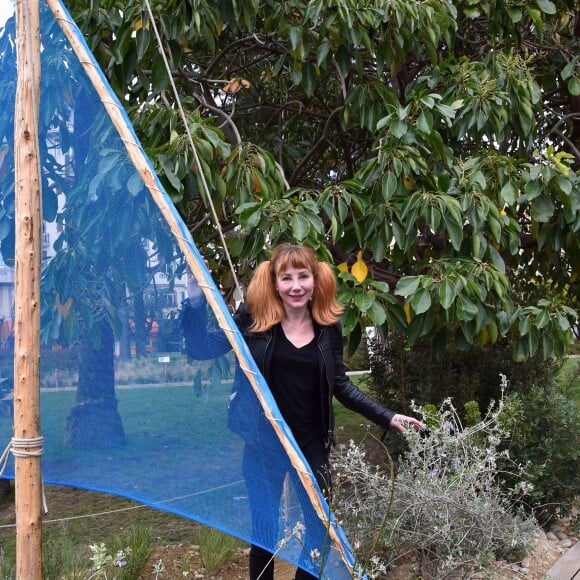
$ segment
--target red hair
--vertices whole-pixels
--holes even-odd
[[[336,298],[336,280],[331,266],[325,262],[319,262],[313,249],[309,247],[290,244],[280,244],[274,251],[270,260],[259,264],[249,284],[247,291],[246,301],[254,322],[251,330],[259,332],[267,330],[284,319],[285,312],[282,302],[276,291],[275,281],[277,274],[286,270],[290,267],[307,269],[313,274],[315,283],[311,304],[311,315],[315,322],[322,325],[327,325],[336,322],[343,310]]]

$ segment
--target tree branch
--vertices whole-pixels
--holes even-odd
[[[296,167],[289,180],[292,185],[300,174],[306,164],[320,148],[327,139],[327,137],[331,123],[334,118],[343,108],[343,105],[333,110],[330,114],[326,122],[321,136]]]
[[[236,146],[240,145],[242,141],[241,137],[236,125],[228,114],[220,108],[207,102],[205,98],[198,93],[193,92],[192,96],[200,102],[201,106],[205,108],[209,111],[216,114],[220,118],[230,127],[230,132],[224,129],[224,133],[226,134],[230,133],[229,138],[230,143]]]

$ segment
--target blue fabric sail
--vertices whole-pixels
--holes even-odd
[[[260,376],[191,237],[154,172],[122,108],[64,6],[56,0],[41,4],[41,94],[39,126],[42,170],[43,248],[41,335],[41,432],[44,438],[43,481],[120,495],[200,522],[262,547],[324,579],[352,578],[354,561],[348,544],[280,414],[264,380]],[[0,115],[0,447],[5,448],[12,436],[13,339],[15,218],[14,213],[14,115]],[[223,333],[232,348],[196,362],[185,356],[179,322],[180,306],[185,296],[185,266],[189,266],[206,294],[208,326]],[[4,111],[14,110],[16,87],[15,21],[13,10],[4,6],[0,15],[0,93]],[[258,474],[260,481],[285,481],[282,501],[251,510],[249,499],[255,481]],[[249,418],[262,416],[258,442],[244,455]],[[229,405],[235,377],[235,390],[245,392],[243,404]],[[3,477],[14,476],[11,462]]]

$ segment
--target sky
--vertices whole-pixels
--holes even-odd
[[[14,12],[14,7],[15,5],[14,0],[0,0],[0,27],[4,26],[6,21]]]

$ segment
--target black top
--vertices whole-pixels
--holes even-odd
[[[287,338],[281,326],[277,325],[275,329],[277,336],[272,355],[272,363],[269,386],[279,408],[286,422],[291,429],[300,447],[305,449],[314,439],[323,440],[325,435],[321,428],[321,395],[320,376],[316,341],[314,337],[309,343],[299,348],[293,345]]]
[[[328,325],[314,324],[316,353],[318,362],[320,397],[320,421],[326,444],[333,442],[334,416],[332,402],[334,396],[345,406],[386,429],[395,413],[380,405],[354,385],[346,375],[342,356],[343,344],[342,332],[340,322]],[[230,338],[216,324],[215,318],[209,323],[207,306],[204,299],[191,301],[187,298],[183,304],[181,327],[185,340],[185,348],[188,355],[196,360],[205,360],[219,357],[231,350]],[[255,332],[250,329],[253,323],[251,315],[246,305],[242,304],[234,315],[234,320],[257,366],[269,385],[273,384],[272,376],[273,370],[272,356],[277,342],[275,327],[263,332]],[[237,364],[234,385],[241,381],[244,373]]]

